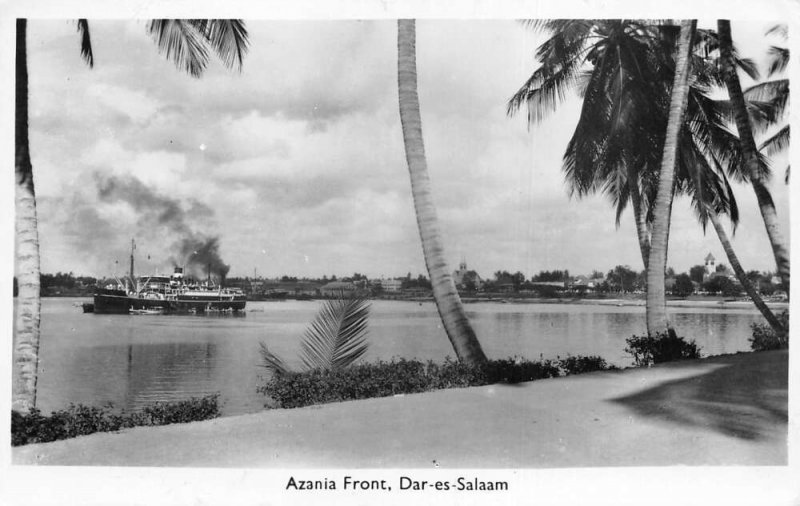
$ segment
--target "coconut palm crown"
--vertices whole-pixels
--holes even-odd
[[[554,20],[529,22],[530,26],[553,35],[538,48],[537,56],[543,63],[509,101],[507,107],[509,114],[514,115],[523,105],[527,105],[529,122],[539,122],[565,98],[569,88],[576,87],[583,100],[578,124],[564,154],[563,169],[570,194],[580,197],[599,191],[607,195],[616,210],[617,226],[628,203],[632,204],[643,262],[647,267],[652,221],[652,206],[661,160],[674,67],[674,50],[678,27],[651,21],[625,20]],[[693,54],[690,61],[693,78],[688,105],[687,120],[682,127],[675,191],[692,196],[696,214],[705,228],[705,207],[695,200],[695,179],[692,175],[694,162],[712,153],[718,164],[712,164],[699,180],[706,195],[716,194],[722,211],[728,213],[734,224],[738,219],[738,210],[727,177],[742,180],[745,176],[738,170],[740,157],[736,138],[726,126],[726,119],[708,96],[709,89],[722,81],[712,62]],[[716,34],[700,30],[695,37],[694,45],[708,51],[717,46]],[[757,72],[753,63],[736,55],[737,64],[752,76]]]

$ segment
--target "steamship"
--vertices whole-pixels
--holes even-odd
[[[103,314],[152,314],[230,312],[237,313],[245,309],[246,301],[245,295],[241,290],[214,286],[210,278],[202,284],[188,278],[184,278],[183,267],[176,267],[171,275],[133,276],[133,254],[131,254],[131,278],[105,287],[97,287],[94,296],[93,312]]]

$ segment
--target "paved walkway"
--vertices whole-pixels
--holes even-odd
[[[516,385],[498,385],[324,405],[292,410],[277,410],[189,424],[127,430],[120,433],[97,434],[58,442],[13,448],[13,464],[299,468],[429,468],[434,465],[449,468],[517,468],[676,465],[785,465],[787,461],[787,404],[788,352],[779,351],[733,355],[660,365],[652,368],[588,374]]]

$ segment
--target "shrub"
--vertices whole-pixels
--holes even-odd
[[[603,357],[596,356],[568,356],[564,359],[559,359],[559,366],[565,375],[579,374],[597,371],[618,369],[614,366],[609,366]]]
[[[636,366],[648,366],[659,363],[680,360],[701,358],[700,349],[693,340],[688,342],[683,338],[673,334],[665,333],[660,333],[655,336],[638,336],[634,335],[626,340],[627,346],[624,351],[632,355]]]
[[[27,415],[12,410],[12,446],[55,441],[100,432],[115,431],[136,426],[155,426],[211,419],[219,416],[218,394],[169,403],[160,402],[133,413],[115,413],[112,406],[101,408],[82,405],[70,405],[67,409],[52,412],[49,416],[45,416],[37,409],[32,409]]]
[[[779,335],[767,324],[751,323],[752,335],[749,339],[751,345],[751,349],[755,351],[762,351],[787,348],[789,347],[788,336],[789,338],[789,314],[786,309],[777,317],[785,330],[784,335]]]
[[[570,357],[566,359],[530,361],[515,357],[506,359],[488,361],[485,365],[474,366],[461,363],[448,358],[442,364],[403,359],[355,365],[345,369],[327,371],[315,370],[304,372],[291,372],[274,375],[257,390],[271,399],[273,404],[285,408],[294,408],[316,404],[429,391],[441,389],[486,385],[496,383],[515,383],[609,368],[601,357]]]
[[[530,361],[516,357],[512,358],[488,361],[483,368],[484,368],[486,376],[486,384],[499,383],[516,383],[541,379],[557,377],[561,374],[557,361],[540,359],[539,361]]]

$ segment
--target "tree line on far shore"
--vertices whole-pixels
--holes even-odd
[[[512,293],[554,297],[568,293],[572,295],[623,293],[642,293],[646,291],[646,270],[637,271],[626,265],[619,265],[605,273],[596,269],[584,276],[572,276],[568,270],[543,270],[530,277],[519,271],[512,273],[506,270],[497,270],[491,278],[484,279],[474,270],[467,270],[457,288],[462,295],[477,295],[483,293]],[[671,267],[666,270],[666,283],[668,292],[673,296],[684,297],[697,293],[705,295],[720,295],[728,297],[744,296],[743,288],[726,264],[716,264],[713,274],[708,275],[704,265],[695,265],[685,272],[678,273]],[[231,277],[226,279],[225,286],[241,288],[245,293],[256,293],[265,286],[277,287],[299,283],[304,283],[321,287],[330,282],[352,283],[354,287],[374,296],[384,295],[379,279],[369,279],[366,275],[356,272],[349,276],[324,275],[318,278],[285,275],[271,279],[248,277]],[[41,278],[41,296],[91,296],[96,286],[103,286],[115,280],[58,272],[54,274],[42,273]],[[761,295],[767,296],[783,293],[782,285],[774,273],[751,270],[745,274]],[[414,277],[410,272],[405,276],[391,278],[398,281],[400,292],[428,292],[432,289],[430,280],[422,273]],[[16,296],[16,277],[13,284]]]

